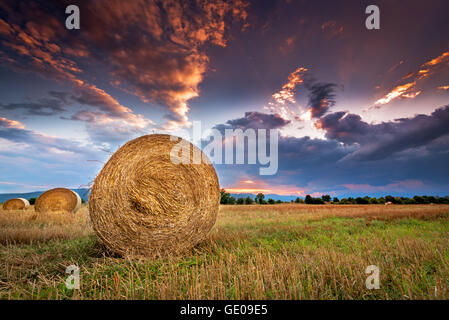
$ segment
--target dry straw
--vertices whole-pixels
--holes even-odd
[[[157,256],[175,255],[191,248],[206,237],[216,220],[219,207],[220,192],[217,175],[212,164],[203,161],[199,164],[193,164],[193,150],[205,158],[201,150],[184,140],[172,141],[169,135],[154,134],[140,137],[125,144],[111,157],[95,180],[89,199],[89,211],[94,229],[99,237],[110,250],[122,255]],[[190,148],[191,152],[179,152],[178,154],[184,161],[180,164],[173,163],[170,158],[170,150],[181,141],[186,146]],[[189,160],[189,164],[182,164]]]
[[[24,210],[28,208],[29,208],[30,204],[28,200],[21,198],[17,198],[15,199],[11,199],[6,201],[3,205],[3,209],[6,210]]]
[[[36,200],[35,207],[36,212],[76,212],[80,208],[81,204],[81,199],[79,195],[75,192],[71,190],[63,188],[55,188],[45,192]]]

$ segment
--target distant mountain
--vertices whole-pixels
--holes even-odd
[[[40,196],[44,191],[34,191],[36,192],[24,193],[16,193],[4,194],[0,194],[0,203],[4,203],[6,201],[10,199],[17,198],[23,198],[28,200],[31,198],[36,198]],[[85,201],[87,202],[90,191],[90,189],[83,188],[81,189],[70,189],[78,193],[81,198]]]

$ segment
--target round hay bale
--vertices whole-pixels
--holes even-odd
[[[121,255],[158,256],[175,255],[189,249],[204,239],[215,223],[219,207],[220,195],[219,183],[214,167],[200,149],[185,140],[172,141],[169,135],[154,134],[140,137],[125,144],[111,157],[95,180],[89,199],[89,212],[93,227],[99,237],[109,249]],[[183,162],[177,165],[171,161],[170,152],[179,142],[188,147],[190,151],[177,153]],[[193,150],[206,159],[197,164],[193,164]]]
[[[3,205],[3,209],[6,210],[24,210],[28,208],[29,208],[30,204],[29,201],[23,198],[18,198],[14,199],[10,199],[6,201]]]
[[[35,212],[76,212],[80,207],[82,202],[80,196],[75,192],[71,190],[63,188],[56,188],[47,191],[40,195],[35,204]]]

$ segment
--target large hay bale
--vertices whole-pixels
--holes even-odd
[[[191,160],[189,164],[174,164],[170,158],[170,150],[180,142],[171,140],[169,135],[154,134],[140,137],[125,144],[111,157],[95,180],[89,199],[89,212],[94,229],[99,237],[110,250],[122,255],[159,256],[178,254],[192,247],[205,238],[215,222],[219,207],[220,193],[217,175],[213,166],[200,150],[187,141],[180,140],[191,149],[190,155],[186,152],[181,154],[183,162]],[[206,159],[208,163],[193,164],[193,149]]]
[[[40,195],[35,204],[35,212],[76,212],[80,207],[82,202],[80,196],[75,192],[69,189],[61,188],[56,188],[47,191]]]
[[[29,201],[23,198],[18,198],[14,199],[10,199],[6,201],[3,205],[3,209],[6,210],[24,210],[28,208],[29,208],[30,204]]]

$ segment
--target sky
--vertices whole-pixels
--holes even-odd
[[[203,129],[276,129],[280,132],[278,147],[279,162],[277,174],[261,177],[258,165],[216,165],[220,185],[232,193],[262,193],[299,196],[329,194],[337,197],[367,195],[374,196],[449,195],[449,22],[447,15],[449,4],[446,0],[412,1],[307,1],[222,1],[151,1],[147,0],[45,1],[27,1],[1,0],[0,5],[0,193],[27,192],[58,187],[89,187],[112,153],[129,140],[150,133],[177,133],[191,129],[194,122],[200,121]],[[380,30],[367,30],[365,8],[373,3],[380,8]],[[80,10],[80,29],[66,29],[67,5],[77,5]]]

